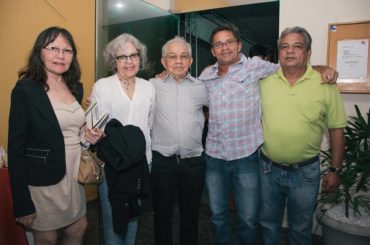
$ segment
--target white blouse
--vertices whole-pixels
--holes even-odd
[[[146,155],[149,164],[152,160],[150,130],[152,125],[154,108],[155,94],[154,86],[146,80],[136,77],[135,88],[134,94],[131,100],[123,89],[118,78],[117,74],[112,75],[112,76],[100,79],[94,84],[92,95],[92,100],[96,101],[98,105],[100,113],[109,112],[109,120],[114,118],[120,121],[123,126],[130,124],[139,127],[142,131],[146,140]]]

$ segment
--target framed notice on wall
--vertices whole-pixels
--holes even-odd
[[[327,64],[338,71],[339,75],[337,83],[341,92],[346,93],[370,93],[370,50],[369,46],[370,42],[370,21],[361,21],[363,22],[343,23],[339,23],[329,24],[328,37],[328,49]]]

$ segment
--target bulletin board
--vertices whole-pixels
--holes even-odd
[[[337,23],[329,24],[328,35],[328,47],[327,64],[338,71],[339,75],[337,83],[341,92],[346,93],[370,93],[370,24],[370,20],[368,21],[346,23]]]

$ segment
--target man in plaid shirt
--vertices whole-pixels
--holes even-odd
[[[258,216],[259,196],[260,187],[259,181],[258,154],[257,150],[263,142],[263,137],[261,123],[261,104],[259,92],[259,80],[271,74],[277,69],[278,65],[264,61],[258,57],[248,58],[241,53],[242,43],[237,29],[227,26],[220,26],[213,31],[210,38],[211,52],[217,59],[216,64],[204,70],[199,79],[205,82],[209,95],[209,129],[206,142],[206,185],[209,196],[209,201],[212,217],[213,244],[232,244],[231,237],[231,223],[229,213],[229,196],[233,192],[238,220],[237,244],[255,244],[257,220]]]

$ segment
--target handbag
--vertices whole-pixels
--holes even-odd
[[[104,176],[103,165],[105,164],[95,155],[97,154],[85,149],[81,149],[81,153],[79,169],[77,179],[78,182],[82,184],[96,184],[101,182]]]

